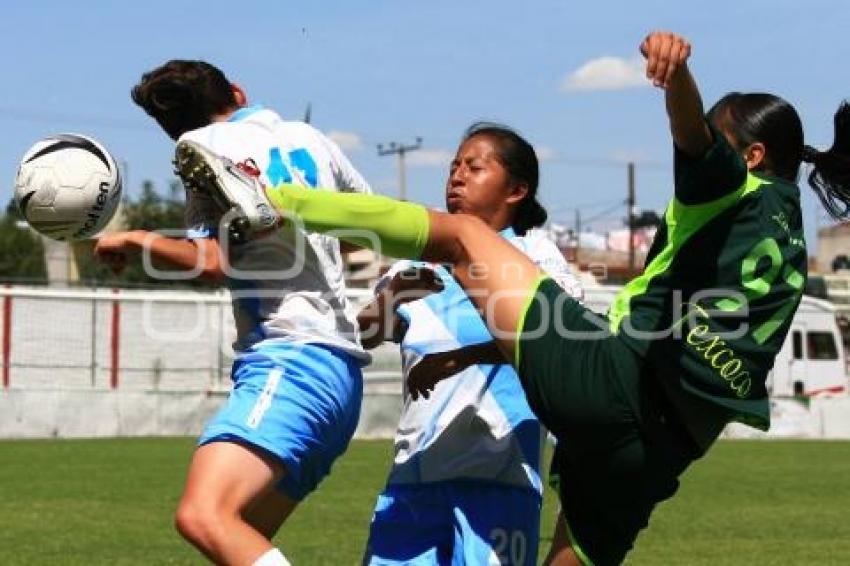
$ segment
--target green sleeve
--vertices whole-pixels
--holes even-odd
[[[680,202],[687,205],[694,205],[712,202],[729,194],[740,188],[745,181],[747,173],[747,168],[742,158],[735,149],[730,146],[721,132],[714,127],[710,126],[714,139],[713,143],[703,156],[696,158],[688,156],[676,147],[674,157],[675,179],[675,195]]]
[[[400,258],[419,259],[428,240],[430,219],[427,209],[420,205],[396,200],[381,196],[355,193],[341,193],[329,190],[311,189],[289,184],[281,184],[265,190],[270,202],[282,215],[285,221],[302,222],[307,230],[327,234],[358,245],[370,248],[383,255]]]

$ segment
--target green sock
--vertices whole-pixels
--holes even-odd
[[[429,229],[429,216],[426,208],[421,205],[400,201],[382,196],[351,193],[342,193],[330,190],[308,189],[300,186],[283,183],[266,189],[267,196],[272,205],[285,215],[290,214],[299,217],[309,231],[328,233],[346,241],[373,249],[384,255],[402,258],[419,259],[428,239]]]

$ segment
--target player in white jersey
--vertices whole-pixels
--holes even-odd
[[[99,257],[120,267],[128,254],[144,251],[175,266],[226,282],[232,293],[237,333],[230,400],[205,428],[194,455],[175,521],[180,533],[215,563],[277,565],[287,561],[270,540],[301,499],[313,490],[347,446],[358,421],[362,391],[361,367],[370,359],[360,346],[356,321],[347,311],[339,240],[293,228],[275,229],[244,243],[228,237],[226,208],[187,182],[187,237],[179,240],[147,232],[129,232],[102,237],[95,248]],[[172,61],[144,75],[133,91],[133,100],[153,116],[172,139],[195,141],[238,163],[240,168],[270,183],[288,182],[340,191],[370,192],[369,186],[333,142],[306,123],[284,121],[274,112],[260,106],[249,106],[244,91],[213,66],[199,61]]]
[[[445,267],[404,260],[393,265],[376,287],[376,298],[359,316],[364,345],[372,348],[387,338],[400,342],[405,379],[422,372],[454,377],[440,382],[426,399],[406,394],[395,440],[395,456],[386,487],[377,502],[364,562],[370,564],[536,564],[542,485],[540,476],[541,426],[526,401],[516,373],[497,348],[490,332],[468,296]],[[557,247],[540,230],[529,230],[544,223],[547,215],[537,201],[538,163],[532,146],[513,131],[497,124],[479,123],[468,129],[453,161],[446,187],[446,205],[449,212],[476,215],[527,255],[574,296],[581,297],[581,288]],[[421,299],[421,287],[443,289]]]

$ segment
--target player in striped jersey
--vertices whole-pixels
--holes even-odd
[[[444,266],[402,260],[393,265],[377,286],[377,297],[359,316],[364,345],[371,348],[389,337],[400,343],[405,378],[423,372],[433,379],[451,376],[426,397],[406,393],[395,442],[395,459],[386,486],[376,505],[364,564],[536,564],[542,484],[540,476],[541,426],[528,405],[515,372],[499,350],[471,300]],[[474,214],[539,266],[572,295],[579,298],[581,289],[560,251],[543,231],[532,229],[543,224],[547,215],[537,200],[538,162],[532,146],[512,130],[496,124],[478,123],[468,129],[453,160],[446,186],[446,208],[451,213]],[[420,287],[434,288],[434,283],[443,290],[416,301]]]

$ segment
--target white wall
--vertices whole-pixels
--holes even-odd
[[[221,394],[204,395],[199,393],[110,391],[96,390],[8,390],[0,394],[0,438],[62,438],[175,435],[196,435],[203,423],[219,406],[225,395]]]
[[[227,392],[118,391],[98,390],[0,390],[0,438],[66,438],[144,436],[197,436],[205,423],[225,400]],[[794,400],[777,400],[772,403],[772,429],[766,433],[738,424],[728,426],[723,436],[730,438],[803,438],[850,439],[850,397],[825,397],[812,399],[808,407]],[[399,384],[367,382],[356,438],[390,438],[394,436],[402,404]]]
[[[228,298],[225,294],[135,291],[123,291],[118,297],[121,301],[121,341],[119,355],[119,390],[109,390],[109,332],[114,295],[108,290],[80,292],[17,288],[0,292],[13,295],[12,335],[11,388],[0,390],[0,438],[196,435],[226,396],[228,390],[232,320]],[[401,408],[401,373],[397,346],[386,345],[375,351],[375,363],[365,370],[366,385],[358,438],[392,438]],[[850,398],[813,399],[809,409],[775,403],[773,436],[850,438]],[[603,311],[613,296],[612,289],[588,290],[587,304]],[[762,436],[747,428],[730,426],[728,436]]]
[[[218,409],[226,398],[227,393],[79,390],[9,390],[0,392],[0,439],[125,437],[134,436],[198,436],[206,422]],[[398,393],[367,393],[364,397],[360,421],[356,434],[357,438],[393,438],[401,406],[401,399]]]
[[[808,406],[796,399],[772,399],[771,404],[771,429],[765,432],[737,423],[730,424],[724,431],[723,438],[745,438],[749,439],[772,438],[850,439],[850,397],[839,396],[837,397],[817,397],[810,399]]]

